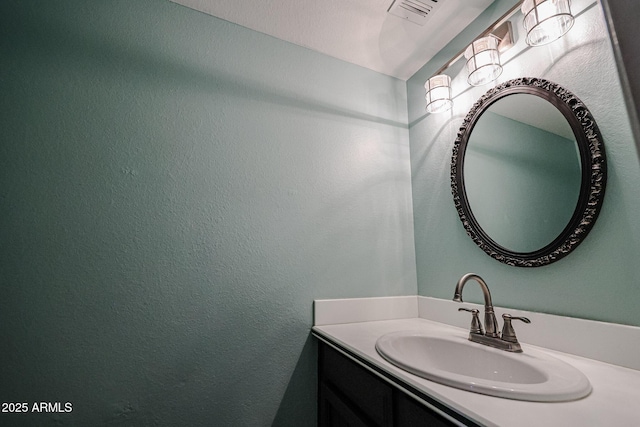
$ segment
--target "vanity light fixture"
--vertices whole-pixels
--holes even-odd
[[[492,35],[488,35],[472,42],[465,51],[466,66],[468,73],[468,83],[473,86],[478,86],[486,84],[497,79],[502,72],[502,67],[500,61],[500,54],[498,50],[499,40]]]
[[[574,17],[571,13],[570,6],[570,0],[524,0],[521,7],[521,11],[524,16],[524,27],[527,34],[526,39],[526,43],[531,46],[540,46],[551,42],[561,37],[571,29],[574,23]]]
[[[451,93],[451,79],[448,75],[440,74],[432,77],[427,80],[424,85],[426,92],[425,98],[427,102],[426,111],[430,113],[437,113],[444,112],[450,109],[453,105]]]
[[[451,84],[451,78],[443,73],[463,56],[467,58],[467,67],[470,73],[468,81],[473,85],[481,85],[496,79],[502,71],[499,55],[514,45],[514,40],[512,26],[509,20],[520,8],[522,2],[518,2],[506,13],[490,27],[485,30],[468,48],[464,49],[437,70],[425,84],[426,93],[425,97],[427,101],[426,112],[433,113],[446,111],[453,107]],[[467,57],[467,51],[471,52],[471,57]],[[471,65],[473,69],[469,69]]]

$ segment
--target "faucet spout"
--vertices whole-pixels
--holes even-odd
[[[465,285],[469,280],[475,280],[480,286],[482,290],[485,304],[484,322],[485,320],[485,335],[491,337],[499,337],[497,320],[494,313],[490,291],[486,283],[479,275],[472,273],[468,273],[461,277],[456,286],[453,301],[458,302],[463,302],[462,297],[462,292]]]

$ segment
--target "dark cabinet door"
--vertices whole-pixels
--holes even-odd
[[[434,411],[421,404],[414,399],[399,391],[398,390],[395,409],[396,417],[395,427],[415,427],[419,426],[438,427],[447,427],[454,426],[454,424]]]
[[[344,400],[325,383],[321,383],[319,391],[319,421],[318,425],[321,427],[372,427],[372,424],[361,416],[349,402]]]
[[[457,425],[441,415],[419,402],[398,388],[374,374],[332,347],[320,341],[318,365],[319,371],[318,396],[318,426],[323,427],[446,427]]]
[[[361,366],[355,363],[330,346],[321,344],[319,354],[319,397],[330,396],[328,404],[334,404],[333,411],[337,410],[334,402],[337,397],[344,405],[364,423],[363,425],[382,427],[389,427],[393,425],[392,420],[393,389],[389,384],[375,376]],[[321,414],[323,408],[319,408]]]

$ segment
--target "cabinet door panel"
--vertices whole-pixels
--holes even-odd
[[[321,383],[319,393],[319,427],[373,427],[373,425],[362,419],[353,409],[349,404],[344,401],[325,383]]]
[[[368,416],[377,426],[392,426],[392,400],[393,388],[362,367],[327,345],[322,345],[320,355],[322,368],[321,373],[321,380],[330,384],[343,393],[351,403]]]
[[[383,380],[351,359],[327,344],[321,342],[319,346],[318,421],[319,427],[450,427],[456,425],[438,412],[434,411],[403,391]]]
[[[396,421],[395,425],[398,427],[413,427],[417,426],[440,427],[448,427],[456,425],[439,414],[424,406],[415,400],[400,391],[397,391],[396,406]]]

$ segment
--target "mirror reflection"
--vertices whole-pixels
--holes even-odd
[[[572,129],[564,116],[553,104],[536,95],[519,93],[506,96],[493,103],[482,114],[473,128],[466,147],[463,172],[465,189],[470,209],[475,217],[478,224],[494,242],[512,252],[525,253],[536,251],[550,244],[559,236],[570,221],[578,204],[581,187],[581,162],[579,148]]]

